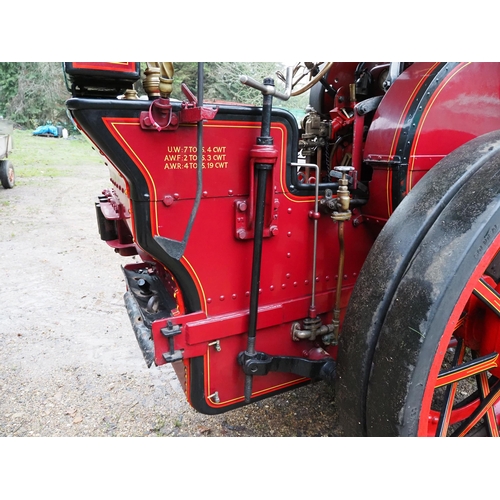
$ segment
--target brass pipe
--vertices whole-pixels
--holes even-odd
[[[340,325],[340,318],[341,296],[343,279],[344,269],[345,254],[344,249],[344,222],[339,220],[338,225],[339,256],[338,275],[336,294],[335,307],[333,311],[333,327],[334,343],[336,344],[338,341]]]
[[[350,204],[350,194],[348,188],[348,184],[347,173],[353,169],[353,167],[347,166],[334,167],[338,171],[342,173],[342,177],[339,181],[339,187],[337,193],[337,205],[338,211],[333,212],[332,219],[338,223],[339,259],[337,287],[336,292],[335,307],[333,311],[333,339],[334,345],[338,343],[340,327],[340,315],[342,287],[344,272],[345,251],[344,238],[344,222],[350,219],[352,214],[349,208]]]

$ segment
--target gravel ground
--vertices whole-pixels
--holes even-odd
[[[93,202],[100,191],[108,185],[105,165],[90,165],[83,167],[67,168],[54,178],[40,177],[20,178],[12,190],[0,189],[0,251],[3,256],[3,276],[0,298],[2,313],[0,317],[0,436],[43,436],[47,437],[106,436],[234,436],[334,436],[340,434],[335,410],[333,389],[324,383],[295,390],[219,416],[206,416],[198,413],[189,406],[173,370],[169,365],[148,369],[143,360],[123,305],[124,281],[119,267],[127,261],[112,252],[98,237]]]

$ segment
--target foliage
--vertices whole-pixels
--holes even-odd
[[[260,105],[262,102],[262,96],[256,91],[247,86],[241,84],[239,80],[240,76],[245,74],[259,81],[266,77],[272,77],[279,67],[276,63],[214,62],[207,62],[204,66],[204,98],[207,100],[233,102],[254,105]],[[197,86],[197,63],[174,63],[175,75],[174,77],[180,90],[180,83],[186,83],[192,92],[195,93]],[[177,88],[174,92],[173,97],[181,98],[184,96],[178,94]]]
[[[54,124],[58,123],[69,126],[64,104],[68,97],[68,93],[65,87],[61,63],[51,62],[12,62],[10,63],[0,63],[0,110],[2,114],[19,125],[33,129],[49,121]]]
[[[0,114],[21,126],[32,130],[48,121],[65,126],[68,130],[72,128],[66,114],[65,102],[69,96],[65,83],[61,62],[0,62]],[[241,75],[247,75],[260,82],[266,77],[274,78],[276,86],[282,91],[284,87],[275,75],[277,70],[284,70],[282,63],[268,62],[205,62],[204,67],[204,100],[209,101],[224,101],[260,106],[262,102],[262,94],[256,90],[240,83],[239,79]],[[174,89],[172,98],[186,99],[181,90],[181,83],[185,83],[196,96],[197,78],[197,62],[174,62]],[[308,96],[304,95],[284,102],[274,98],[273,105],[296,110],[304,110],[308,103]],[[136,86],[140,94],[145,94],[139,82]],[[142,69],[146,67],[143,62]]]
[[[8,115],[8,105],[17,92],[18,87],[19,69],[19,63],[7,62],[0,62],[0,75],[2,75],[0,81],[0,115],[4,116],[4,117]]]
[[[275,62],[205,62],[204,67],[204,100],[209,101],[225,101],[260,106],[262,102],[262,95],[256,90],[240,83],[240,75],[246,75],[260,82],[267,77],[273,78],[278,89],[284,90],[284,85],[276,76],[277,71],[285,72],[283,64]],[[174,89],[171,97],[178,99],[186,99],[181,90],[181,84],[185,83],[196,96],[197,89],[197,62],[174,62]],[[308,103],[308,94],[285,101],[274,100],[272,105],[290,108],[305,109]]]

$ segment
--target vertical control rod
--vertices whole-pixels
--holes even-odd
[[[254,241],[250,295],[249,328],[248,333],[247,348],[244,354],[245,361],[255,358],[256,354],[255,346],[257,323],[262,251],[266,191],[268,174],[273,168],[273,163],[255,162],[255,169],[257,172],[257,188],[256,201]],[[264,94],[262,115],[261,136],[257,138],[256,142],[257,146],[265,149],[273,146],[273,140],[270,134],[272,105],[272,95],[268,94]],[[252,390],[253,375],[246,373],[244,393],[246,403],[250,402]],[[264,81],[264,86],[274,86],[274,80],[267,77]]]
[[[187,240],[199,207],[202,194],[202,170],[203,166],[202,161],[203,153],[203,119],[200,119],[197,124],[197,186],[194,205],[184,239]],[[197,104],[199,107],[203,107],[204,91],[204,62],[198,62],[197,73]]]

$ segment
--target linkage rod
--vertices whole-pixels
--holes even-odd
[[[255,346],[256,331],[257,327],[258,305],[260,281],[264,222],[267,180],[268,174],[273,166],[272,164],[255,162],[255,168],[257,171],[257,187],[254,241],[251,282],[248,337],[245,355],[246,359],[255,357],[256,353]],[[272,104],[272,94],[264,94],[262,115],[261,136],[257,138],[257,145],[266,146],[273,146],[273,140],[270,135]],[[250,402],[252,389],[253,376],[247,374],[245,380],[245,387],[244,392],[245,398],[245,402]],[[264,85],[269,86],[275,85],[273,79],[264,79]],[[249,202],[253,203],[253,199]]]

